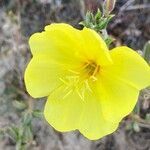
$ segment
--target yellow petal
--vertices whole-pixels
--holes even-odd
[[[108,75],[106,76],[114,77],[126,83],[131,85],[140,90],[150,85],[150,68],[149,66],[143,58],[137,53],[128,47],[123,46],[121,47],[117,47],[110,51],[110,54],[112,58],[114,64],[112,66],[103,68],[103,71]]]
[[[25,72],[25,83],[27,90],[31,96],[36,97],[34,98],[39,97],[48,96],[52,90],[59,86],[61,83],[59,79],[60,77],[64,75],[65,71],[64,72],[64,67],[53,60],[47,55],[41,55],[43,54],[34,56],[28,65]]]
[[[109,51],[106,44],[102,38],[101,39],[100,35],[93,30],[88,28],[84,28],[81,33],[83,37],[85,45],[86,45],[86,52],[87,52],[86,54],[88,58],[88,59],[93,60],[97,61],[95,62],[101,65],[102,66],[108,65],[112,64],[112,61],[110,56]]]
[[[113,65],[111,66],[102,67],[101,70],[97,85],[97,93],[99,93],[99,96],[101,100],[101,102],[103,114],[107,120],[109,120],[113,122],[119,121],[120,120],[127,115],[132,111],[138,99],[139,91],[149,85],[150,85],[150,68],[148,65],[141,56],[134,51],[127,47],[119,47],[110,51],[111,56],[113,61]]]
[[[101,107],[99,99],[98,99],[93,95],[96,95],[88,91],[85,93],[85,97],[84,100],[80,98],[76,91],[71,91],[71,89],[69,90],[64,86],[62,86],[54,91],[49,97],[47,101],[45,106],[44,113],[45,117],[49,124],[53,126],[55,129],[62,132],[74,130],[78,129],[84,136],[92,140],[98,139],[102,137],[115,131],[118,126],[118,122],[113,122],[113,123],[108,120],[106,121],[101,111]]]
[[[80,61],[80,58],[82,61],[87,60],[95,60],[102,65],[108,65],[112,63],[108,49],[103,39],[93,30],[86,28],[82,30],[80,30],[76,29],[69,25],[64,23],[60,23],[58,24],[52,24],[45,27],[45,31],[41,33],[36,33],[32,35],[29,41],[30,48],[33,55],[37,53],[45,53],[53,55],[55,57],[56,52],[57,50],[57,55],[64,55],[64,54],[72,58]]]
[[[77,68],[81,62],[81,58],[76,55],[76,49],[80,49],[77,43],[76,45],[74,40],[75,34],[73,38],[72,33],[63,34],[63,29],[62,31],[56,30],[54,25],[52,25],[52,31],[49,31],[40,33],[36,33],[32,35],[29,41],[30,46],[34,57],[32,59],[27,68],[25,72],[25,82],[27,90],[30,94],[31,96],[36,97],[41,97],[49,95],[52,90],[59,86],[61,77],[67,75],[69,75],[74,68]],[[74,31],[74,30],[77,31],[72,27],[68,25],[67,25],[68,28]],[[63,73],[67,71],[67,74]]]
[[[97,83],[97,94],[99,94],[99,96],[100,102],[102,107],[101,107],[103,114],[104,118],[112,122],[118,122],[123,118],[129,114],[134,108],[138,99],[139,91],[139,90],[132,86],[116,78],[110,76],[106,76],[106,75],[102,73]]]
[[[77,33],[80,31],[76,29],[71,26],[66,24],[61,23],[59,24],[52,24],[45,27],[45,31],[44,31],[40,33],[36,33],[31,36],[29,40],[29,44],[31,49],[31,51],[33,55],[37,53],[43,53],[52,54],[54,50],[55,51],[59,51],[61,55],[61,53],[70,53],[74,51],[82,48],[80,44],[80,35]]]

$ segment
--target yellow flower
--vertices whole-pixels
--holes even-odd
[[[25,74],[25,82],[27,90],[33,98],[48,96],[44,112],[45,117],[49,124],[53,126],[56,130],[64,132],[77,129],[86,137],[93,140],[98,139],[115,131],[121,119],[130,113],[133,109],[137,101],[140,90],[150,85],[150,67],[139,54],[127,47],[123,46],[115,48],[109,51],[103,39],[93,30],[86,28],[82,30],[78,30],[67,24],[62,23],[58,24],[52,24],[45,27],[45,31],[41,33],[36,33],[31,36],[29,43],[33,57],[27,67]]]

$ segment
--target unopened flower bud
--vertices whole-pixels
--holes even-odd
[[[109,15],[113,10],[115,6],[116,2],[116,0],[105,0],[104,3],[104,5],[105,15]]]

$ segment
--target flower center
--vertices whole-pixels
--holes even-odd
[[[97,76],[100,70],[100,65],[99,65],[95,62],[90,60],[86,62],[81,64],[81,65],[78,69],[78,71],[70,70],[69,68],[68,72],[72,74],[66,76],[62,78],[59,78],[61,82],[65,85],[65,87],[63,91],[63,95],[62,97],[63,99],[67,97],[69,95],[75,92],[78,94],[81,99],[82,100],[84,101],[85,94],[89,92],[92,93],[93,93],[90,83],[90,78],[92,82],[97,80]]]
[[[95,79],[96,81],[96,76],[99,72],[100,70],[100,66],[96,63],[93,61],[89,61],[83,64],[83,67],[84,75],[85,73],[88,78],[90,78],[88,77]]]

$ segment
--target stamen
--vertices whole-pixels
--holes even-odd
[[[68,96],[69,96],[70,93],[71,95],[72,89],[66,93],[63,97],[62,99],[64,99]]]
[[[89,90],[92,94],[93,92],[89,85],[88,80],[85,80],[85,86],[87,90]]]
[[[92,81],[96,81],[98,79],[96,77],[92,75],[90,78],[94,80]]]
[[[87,75],[89,77],[95,79],[93,80],[97,80],[96,77],[96,76],[100,69],[100,66],[96,63],[92,61],[89,61],[85,63],[84,64],[82,68],[84,70],[83,74]]]
[[[83,100],[84,102],[84,93],[81,94],[79,91],[80,90],[76,90],[78,94],[82,101]]]
[[[68,71],[72,73],[77,74],[79,75],[80,73],[70,69]]]
[[[89,67],[90,62],[86,62],[81,69],[85,69],[88,65]]]
[[[97,65],[92,75],[93,76],[95,76],[98,71],[99,73],[99,68],[101,68]]]
[[[60,81],[61,81],[65,84],[68,85],[68,81],[67,83],[64,79],[60,78],[59,77]]]

